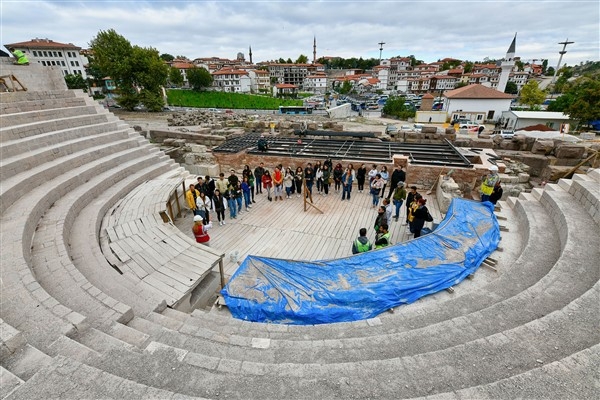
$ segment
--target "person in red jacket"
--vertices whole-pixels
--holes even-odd
[[[192,228],[195,238],[197,243],[202,243],[200,244],[208,245],[210,238],[208,231],[212,226],[212,223],[205,224],[201,216],[197,214],[194,218],[194,224]]]

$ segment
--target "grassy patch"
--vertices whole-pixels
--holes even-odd
[[[167,90],[168,105],[186,107],[212,108],[248,109],[277,110],[279,106],[302,106],[302,100],[287,100],[275,98],[269,96],[233,93],[217,92],[212,91],[208,92],[197,92],[190,90]]]

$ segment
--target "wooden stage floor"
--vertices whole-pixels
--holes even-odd
[[[211,238],[209,245],[213,248],[221,250],[225,253],[224,267],[227,280],[236,271],[239,265],[247,255],[254,255],[295,260],[319,260],[346,257],[352,255],[351,247],[361,227],[367,228],[369,240],[374,241],[375,233],[373,227],[377,214],[376,209],[372,207],[372,198],[368,191],[359,194],[354,186],[350,202],[341,200],[341,192],[330,191],[329,196],[322,196],[313,188],[313,202],[324,214],[309,206],[305,213],[303,207],[303,199],[293,194],[293,198],[269,202],[265,191],[255,196],[255,202],[249,212],[244,211],[234,219],[229,219],[229,209],[225,214],[226,225],[219,226],[215,213],[211,212],[213,227],[209,232]],[[402,205],[399,221],[391,220],[390,227],[392,244],[410,240],[413,236],[407,233],[407,226],[403,224],[406,217],[406,207]],[[175,221],[176,226],[191,237],[192,217],[191,211],[186,210],[184,216]],[[426,196],[424,191],[420,192],[427,200],[427,205],[436,223],[442,220],[434,195]]]

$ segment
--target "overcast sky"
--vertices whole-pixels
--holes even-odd
[[[312,60],[313,36],[317,41],[317,57],[326,56],[379,58],[379,42],[383,42],[383,58],[412,55],[427,62],[449,57],[472,61],[503,58],[514,35],[518,31],[516,53],[524,62],[536,59],[549,59],[549,66],[556,66],[561,48],[558,43],[567,39],[576,42],[568,46],[563,62],[572,65],[586,60],[599,61],[600,6],[598,0],[534,1],[465,0],[375,1],[365,0],[360,2],[332,0],[274,1],[79,1],[75,0],[51,1],[1,0],[1,44],[26,41],[36,37],[74,44],[85,49],[100,30],[114,29],[133,44],[154,47],[160,52],[193,58],[214,56],[233,59],[240,51],[248,58],[248,46],[252,47],[254,62],[283,58],[295,59],[302,53]]]

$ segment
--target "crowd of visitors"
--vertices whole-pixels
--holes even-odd
[[[235,220],[242,212],[250,212],[259,195],[266,194],[267,201],[282,201],[305,196],[338,194],[341,201],[350,201],[353,188],[359,193],[363,193],[366,186],[371,196],[372,209],[377,209],[374,226],[375,241],[369,241],[366,228],[361,228],[358,237],[352,244],[352,253],[356,254],[391,245],[390,223],[400,220],[404,204],[406,210],[402,225],[407,225],[407,234],[413,234],[415,239],[421,236],[425,223],[434,221],[427,207],[427,201],[417,190],[416,186],[406,187],[406,174],[401,166],[396,166],[392,172],[388,173],[387,166],[372,165],[369,169],[364,163],[355,169],[352,163],[344,166],[340,163],[333,164],[330,158],[323,162],[307,163],[305,167],[284,167],[280,164],[268,170],[262,162],[252,170],[248,164],[244,166],[240,177],[233,168],[227,177],[221,172],[215,180],[209,176],[198,177],[196,184],[190,184],[185,196],[187,205],[194,215],[194,225],[192,229],[197,242],[207,244],[209,240],[208,231],[212,226],[211,213],[215,213],[220,227],[226,223],[225,211],[229,209],[229,219]],[[491,166],[488,175],[483,178],[481,189],[481,200],[495,203],[503,196],[497,166]]]

